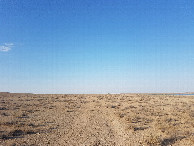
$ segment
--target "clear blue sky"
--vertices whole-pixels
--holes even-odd
[[[181,92],[194,91],[194,0],[151,0],[147,1],[141,0],[32,0],[0,0],[0,91],[19,92],[48,93],[101,93],[140,92]]]

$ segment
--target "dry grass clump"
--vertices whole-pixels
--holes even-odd
[[[160,145],[161,141],[159,136],[153,135],[152,134],[145,140],[146,144],[147,144],[151,146],[155,146]]]

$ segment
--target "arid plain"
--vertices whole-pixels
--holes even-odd
[[[138,94],[101,94],[97,95],[71,94],[66,95],[58,94],[28,94],[0,93],[0,145],[4,146],[31,145],[62,145],[71,146],[88,145],[95,146],[100,145],[123,146],[158,145],[165,146],[169,145],[180,146],[190,146],[194,145],[194,95],[182,95]]]

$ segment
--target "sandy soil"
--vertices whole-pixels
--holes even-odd
[[[24,94],[18,94],[0,93],[0,145],[6,146],[9,145],[13,146],[18,145],[64,145],[68,146],[87,145],[91,145],[95,146],[100,145],[132,146],[147,145],[157,145],[168,146],[166,145],[183,146],[185,145],[190,146],[194,145],[194,96],[164,95],[131,94],[122,94],[90,95],[52,95]]]

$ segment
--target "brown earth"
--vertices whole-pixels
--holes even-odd
[[[183,146],[185,145],[190,146],[194,145],[194,96],[164,95],[134,94],[122,94],[90,95],[58,95],[20,94],[0,93],[0,145],[4,146],[11,145],[67,145],[65,146],[90,145],[94,146],[101,145],[131,146],[148,145],[154,145],[168,146],[166,145]]]

